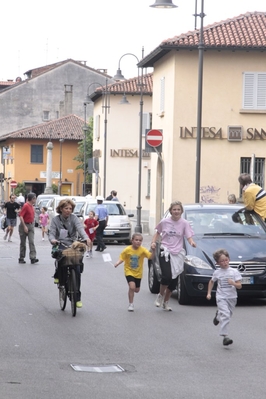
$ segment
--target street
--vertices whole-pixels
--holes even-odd
[[[148,287],[146,262],[140,293],[135,296],[135,312],[128,312],[127,285],[124,275],[123,264],[116,269],[108,262],[104,262],[101,253],[93,251],[93,259],[84,259],[85,268],[82,277],[82,296],[83,308],[77,310],[77,316],[72,318],[69,301],[64,312],[59,309],[58,290],[51,277],[54,271],[53,260],[50,255],[51,247],[48,241],[41,242],[41,230],[35,227],[35,241],[39,263],[31,266],[27,253],[25,265],[18,264],[19,244],[18,232],[16,227],[11,244],[3,240],[4,232],[0,231],[1,268],[1,322],[0,399],[57,399],[69,397],[84,399],[158,399],[164,397],[171,399],[232,399],[264,398],[266,388],[265,371],[266,341],[265,337],[266,323],[265,310],[266,300],[252,300],[239,302],[230,324],[230,336],[235,342],[229,347],[224,347],[218,333],[220,329],[212,324],[216,308],[214,303],[203,300],[191,306],[179,306],[175,293],[171,299],[172,312],[166,312],[154,306],[155,295],[150,294]],[[110,244],[104,253],[109,253],[114,263],[125,246]],[[101,372],[101,366],[118,365],[125,371],[111,372]],[[71,365],[92,367],[95,372],[75,371]],[[152,237],[144,235],[144,246],[149,247]]]

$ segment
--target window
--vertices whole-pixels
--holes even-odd
[[[151,119],[152,121],[151,116],[153,114],[149,113],[143,113],[142,128],[142,137],[145,137],[146,135],[146,129],[150,130],[151,128]]]
[[[151,181],[151,169],[148,169],[147,172],[147,195],[145,196],[150,197]]]
[[[162,77],[160,83],[161,83],[160,88],[160,113],[164,113],[165,109],[165,77]]]
[[[43,163],[43,145],[31,145],[31,163]]]
[[[260,72],[245,72],[243,75],[243,109],[252,109],[257,110],[266,109],[266,73]]]
[[[50,120],[50,115],[49,111],[43,111],[43,120],[46,121]]]
[[[94,126],[94,136],[96,140],[99,140],[100,138],[100,115],[96,115],[95,117]]]
[[[264,175],[265,162],[265,158],[258,158],[245,157],[241,158],[240,173],[247,173],[252,175],[251,177],[254,183],[260,185],[258,186],[264,187],[265,182]],[[240,192],[240,196],[242,196],[242,192]]]

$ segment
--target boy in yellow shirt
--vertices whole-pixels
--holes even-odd
[[[154,252],[154,245],[151,252],[142,246],[141,246],[143,239],[142,235],[139,233],[135,233],[132,237],[132,244],[124,249],[120,255],[120,259],[113,265],[116,267],[124,262],[124,270],[126,279],[128,283],[129,289],[128,293],[129,303],[128,311],[134,311],[134,306],[133,302],[134,298],[134,293],[138,293],[140,290],[140,286],[143,273],[143,266],[144,258],[152,259]]]

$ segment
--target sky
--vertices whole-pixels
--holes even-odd
[[[2,0],[0,6],[1,20],[0,29],[1,47],[0,80],[14,80],[19,76],[25,78],[24,73],[29,70],[71,58],[78,61],[86,61],[87,66],[97,69],[107,69],[107,73],[111,76],[115,76],[120,60],[120,67],[124,76],[130,78],[137,76],[137,60],[142,60],[142,54],[147,55],[160,45],[163,40],[194,30],[195,22],[195,0],[172,0],[178,8],[171,9],[157,9],[149,7],[156,0],[48,0],[41,2],[34,0]],[[243,14],[247,12],[266,11],[266,0],[204,0],[204,26]],[[198,0],[198,14],[200,11],[202,0]],[[200,17],[196,26],[200,28]],[[135,55],[123,56],[128,53]]]

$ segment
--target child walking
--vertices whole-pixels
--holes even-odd
[[[84,228],[86,233],[90,239],[91,240],[89,244],[88,249],[85,256],[89,258],[93,256],[92,255],[93,242],[95,238],[96,234],[96,229],[98,228],[99,224],[100,223],[96,220],[95,219],[95,213],[94,211],[90,211],[89,213],[89,217],[85,220],[84,224]]]
[[[41,227],[42,231],[42,241],[44,241],[44,238],[45,234],[48,234],[47,228],[49,221],[49,216],[47,212],[47,207],[42,207],[41,210],[41,212],[39,216],[39,223]]]
[[[132,237],[132,245],[125,248],[120,255],[120,259],[113,265],[116,267],[124,262],[124,268],[125,276],[129,286],[128,295],[129,302],[128,311],[134,311],[134,306],[133,302],[134,298],[134,293],[138,293],[140,290],[141,281],[143,273],[143,266],[144,258],[152,259],[154,252],[154,248],[152,249],[152,253],[147,249],[141,246],[143,239],[142,235],[139,233],[135,233]]]
[[[211,300],[211,292],[215,282],[217,281],[216,301],[218,309],[212,323],[216,326],[220,323],[220,334],[223,338],[223,345],[227,346],[233,343],[233,340],[228,337],[228,330],[230,319],[237,302],[237,289],[242,289],[242,282],[241,284],[242,277],[238,270],[231,268],[229,265],[230,260],[228,252],[224,249],[218,249],[213,255],[214,259],[219,267],[220,268],[215,270],[211,279],[208,284],[207,299]]]

